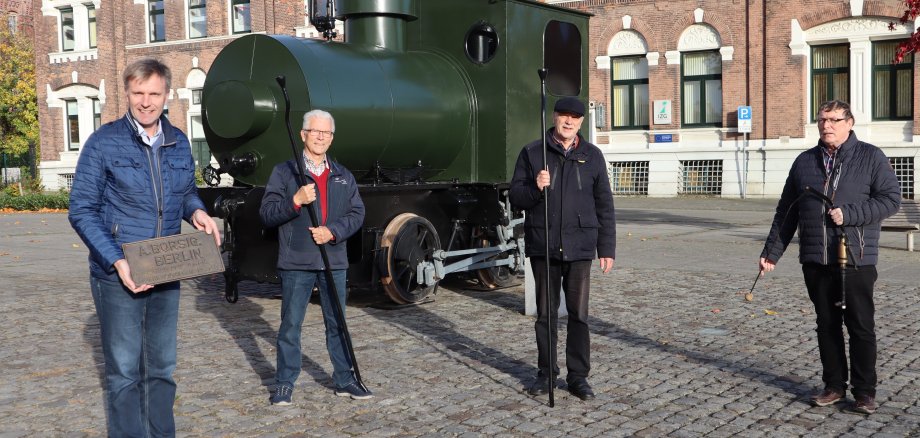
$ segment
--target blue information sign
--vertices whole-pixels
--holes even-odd
[[[655,133],[654,138],[655,143],[672,142],[673,140],[672,134],[656,134]]]
[[[738,120],[751,120],[752,118],[752,110],[751,106],[739,106],[737,116],[738,114]]]

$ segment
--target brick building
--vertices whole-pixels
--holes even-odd
[[[201,126],[200,92],[210,64],[223,47],[237,37],[251,33],[287,34],[302,36],[315,36],[315,30],[307,24],[305,0],[140,0],[111,2],[78,0],[34,0],[36,69],[41,133],[41,177],[46,189],[68,188],[71,182],[81,146],[98,125],[120,118],[127,110],[120,73],[128,63],[143,57],[157,57],[171,67],[173,76],[166,109],[171,122],[188,134],[192,141],[193,153],[200,167],[206,165],[210,159]]]
[[[888,28],[902,13],[900,0],[747,1],[729,0],[549,0],[555,4],[594,13],[588,42],[592,115],[586,129],[608,156],[615,193],[656,196],[703,195],[778,197],[793,157],[818,141],[813,112],[816,102],[835,97],[853,104],[858,138],[882,147],[896,168],[905,197],[913,198],[917,188],[915,170],[920,152],[920,95],[915,58],[894,66],[888,62],[895,44],[916,29],[916,23]],[[172,67],[174,76],[167,107],[170,120],[189,134],[199,166],[210,160],[200,125],[200,91],[210,64],[220,49],[239,35],[256,32],[310,36],[305,11],[308,0],[140,0],[113,2],[74,0],[34,0],[36,57],[42,150],[41,176],[46,188],[68,187],[82,143],[100,123],[116,119],[126,112],[118,73],[131,61],[146,56],[159,57]],[[752,108],[748,142],[738,128],[738,106]]]
[[[612,163],[613,183],[617,193],[662,196],[685,194],[741,195],[778,197],[793,158],[818,142],[818,130],[814,118],[816,105],[833,97],[851,102],[856,120],[854,130],[860,139],[881,147],[893,162],[905,197],[913,198],[917,188],[915,173],[920,152],[920,85],[916,73],[918,62],[913,57],[898,65],[890,64],[895,46],[917,28],[917,23],[887,28],[903,14],[903,2],[895,0],[748,1],[616,0],[575,0],[549,2],[592,13],[590,40],[590,98],[594,106],[594,137]],[[744,151],[744,136],[738,129],[738,106],[752,107],[747,155]]]
[[[4,0],[0,2],[0,11],[5,19],[5,24],[9,30],[16,33],[23,32],[31,35],[32,29],[32,5],[31,0]]]

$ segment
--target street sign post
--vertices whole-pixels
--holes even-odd
[[[741,197],[743,200],[746,196],[746,186],[748,175],[748,140],[747,135],[752,132],[752,106],[739,106],[737,110],[738,124],[738,132],[743,134],[742,158],[743,160],[743,174],[741,184]]]
[[[743,133],[752,133],[752,108],[749,106],[739,106],[737,111],[738,123],[738,132]]]

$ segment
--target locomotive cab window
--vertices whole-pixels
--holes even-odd
[[[577,27],[571,23],[552,20],[547,24],[544,34],[544,66],[547,70],[546,86],[548,91],[555,95],[575,96],[580,95],[582,63],[581,57],[582,49],[582,41],[580,33]]]
[[[465,50],[466,54],[470,60],[477,64],[483,64],[487,63],[493,59],[496,53],[498,45],[498,37],[494,27],[487,23],[481,22],[474,25],[468,30],[465,40]]]

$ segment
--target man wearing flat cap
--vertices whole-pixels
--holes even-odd
[[[585,106],[578,98],[564,96],[555,103],[553,115],[554,127],[545,133],[547,169],[543,168],[543,138],[524,146],[518,158],[510,187],[510,200],[514,210],[525,210],[525,253],[530,259],[536,284],[538,317],[535,326],[538,351],[538,374],[535,382],[528,391],[533,396],[547,394],[550,377],[555,386],[559,369],[556,363],[549,364],[551,357],[556,357],[556,344],[551,345],[552,355],[547,349],[547,331],[552,329],[553,339],[557,338],[557,323],[550,328],[548,315],[556,322],[560,289],[564,290],[568,314],[566,348],[567,390],[582,400],[594,399],[595,395],[587,380],[590,369],[590,346],[588,320],[590,273],[592,262],[597,257],[602,273],[608,273],[614,264],[616,240],[614,204],[604,156],[598,147],[585,140],[578,132],[584,120]],[[545,235],[544,210],[548,198],[549,235]],[[554,305],[546,307],[546,293],[552,297]],[[547,242],[550,254],[544,254]],[[548,258],[549,276],[546,267]],[[553,375],[547,375],[550,368]]]

